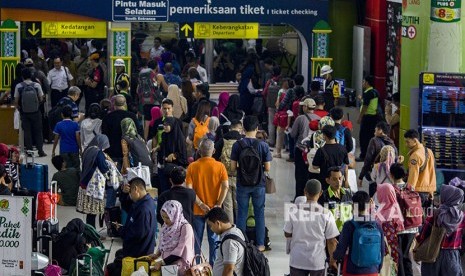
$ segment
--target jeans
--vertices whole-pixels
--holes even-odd
[[[34,137],[35,144],[40,154],[43,150],[42,116],[40,111],[31,113],[23,113],[20,115],[23,131],[24,129],[24,143],[26,150],[32,150],[33,144],[32,142]]]
[[[54,89],[51,90],[51,106],[52,108],[55,107],[58,103],[63,97],[67,96],[68,92],[68,88],[67,88],[63,90],[62,91]]]
[[[196,240],[195,245],[195,251],[196,255],[201,253],[201,248],[206,220],[203,216],[194,215],[193,228]],[[212,267],[214,263],[216,258],[216,243],[218,239],[218,237],[207,225],[207,231],[209,247],[209,262]]]
[[[106,195],[106,199],[105,208],[110,208],[115,206],[116,204],[116,196],[117,194],[113,187],[106,187],[105,191]]]
[[[274,146],[276,142],[276,128],[273,124],[273,120],[276,112],[276,108],[268,108],[268,141],[270,146]]]
[[[290,160],[291,159],[295,159],[295,154],[294,156],[295,150],[294,152],[295,146],[295,139],[291,137],[292,136],[288,134],[287,136],[288,138],[289,155]]]
[[[399,252],[398,275],[401,276],[413,276],[412,265],[412,263],[409,257],[409,253],[415,234],[411,233],[407,234],[400,234],[398,235],[399,247]]]
[[[245,186],[237,185],[237,190],[236,192],[238,208],[237,227],[241,229],[245,234],[246,230],[246,223],[247,219],[249,202],[250,198],[252,198],[252,203],[254,208],[255,228],[257,240],[257,246],[264,246],[265,234],[265,219],[264,215],[265,199],[265,186]]]

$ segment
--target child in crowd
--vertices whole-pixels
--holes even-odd
[[[69,167],[73,167],[79,170],[80,168],[80,161],[79,157],[82,153],[82,149],[80,135],[80,129],[78,123],[72,120],[72,110],[70,106],[64,106],[62,110],[62,116],[63,120],[56,125],[54,131],[54,142],[52,152],[52,157],[55,156],[55,150],[59,140],[60,142],[60,154],[67,163]]]
[[[58,171],[52,176],[52,181],[57,181],[57,188],[59,191],[60,199],[58,203],[59,205],[68,206],[76,206],[77,197],[79,186],[80,172],[74,168],[67,168],[67,164],[62,156],[53,156],[52,159],[52,163]]]

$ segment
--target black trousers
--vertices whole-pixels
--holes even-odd
[[[22,127],[24,131],[24,142],[26,150],[32,150],[33,144],[33,139],[35,142],[35,144],[39,152],[42,152],[43,150],[42,115],[40,111],[30,113],[22,113],[21,116]]]
[[[302,151],[298,148],[296,147],[294,151],[295,171],[295,197],[294,199],[298,197],[299,196],[303,196],[304,194],[304,190],[306,183],[308,180],[308,167],[305,163],[302,156]]]
[[[374,133],[376,125],[379,121],[379,117],[376,115],[364,115],[361,122],[359,135],[360,145],[360,158],[364,158],[366,154],[367,148],[372,137],[373,138],[374,137]]]
[[[415,234],[411,233],[413,234],[400,234],[398,235],[399,247],[399,255],[398,272],[398,276],[413,276],[412,263],[409,257],[409,251],[413,241]]]
[[[100,101],[104,99],[103,93],[96,94],[95,90],[92,90],[87,87],[84,92],[85,100],[85,110],[86,114],[89,108],[89,107],[92,103],[96,103],[100,104]]]
[[[65,89],[60,91],[61,90],[52,89],[51,92],[51,106],[52,108],[56,106],[61,99],[62,98],[68,94],[68,88]]]

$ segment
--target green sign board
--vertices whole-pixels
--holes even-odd
[[[460,21],[461,13],[461,0],[431,0],[431,20],[437,22],[447,23],[452,22],[456,22]]]

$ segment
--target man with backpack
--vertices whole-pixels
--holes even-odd
[[[233,170],[237,170],[237,198],[238,208],[237,225],[244,233],[246,229],[246,223],[250,198],[252,201],[254,212],[256,237],[257,237],[256,245],[260,251],[265,251],[265,219],[264,215],[265,197],[265,173],[270,172],[271,163],[272,159],[271,152],[268,146],[265,142],[257,140],[256,136],[258,129],[259,122],[257,116],[245,116],[243,123],[246,137],[234,143],[231,153],[231,165]]]
[[[303,139],[309,136],[309,132],[310,130],[308,126],[310,121],[321,119],[314,112],[316,105],[315,101],[311,98],[307,98],[299,103],[299,107],[302,107],[303,114],[298,116],[295,120],[290,133],[290,136],[294,138],[296,143],[295,152],[295,182],[296,180],[295,198],[304,195],[304,190],[305,184],[308,179],[308,167],[305,163],[303,158],[303,154],[307,148],[302,143]]]
[[[43,149],[42,117],[39,107],[41,101],[43,101],[44,94],[39,83],[31,81],[32,73],[29,68],[24,68],[21,72],[23,80],[24,81],[16,85],[14,95],[16,108],[20,111],[20,114],[22,125],[24,132],[24,141],[26,151],[32,151],[32,141],[34,140],[37,148],[39,157],[43,157],[47,156]]]
[[[316,152],[312,164],[314,170],[320,170],[318,179],[319,179],[323,186],[323,190],[325,190],[330,186],[326,182],[326,177],[330,167],[341,167],[342,173],[344,177],[345,182],[344,187],[349,189],[348,174],[348,165],[349,163],[348,154],[344,146],[337,143],[335,138],[336,134],[336,127],[329,125],[323,127],[322,131],[325,141],[324,147],[319,148]]]
[[[336,238],[339,234],[334,217],[331,212],[319,205],[317,201],[322,193],[321,184],[318,180],[312,179],[307,182],[305,186],[305,193],[306,199],[305,208],[296,208],[296,213],[291,214],[289,209],[289,217],[285,217],[284,232],[284,236],[290,239],[290,267],[291,275],[300,275],[323,276],[325,275],[326,248],[328,250],[330,258],[330,266],[337,270],[337,266],[332,256],[337,244]]]
[[[339,238],[339,242],[333,255],[334,259],[340,263],[344,260],[344,266],[342,270],[343,275],[351,275],[378,276],[383,264],[383,259],[385,252],[384,234],[381,225],[374,220],[370,215],[370,197],[368,193],[364,191],[357,191],[352,198],[356,212],[353,220],[347,221],[344,225]],[[349,249],[349,255],[345,254]]]
[[[235,142],[242,139],[241,130],[242,132],[242,123],[239,121],[232,121],[229,131],[220,139],[215,143],[215,152],[213,156],[216,160],[222,162],[225,166],[228,173],[229,185],[228,193],[224,202],[223,203],[223,208],[228,215],[230,221],[234,222],[237,215],[236,187],[236,179],[237,174],[236,170],[232,168],[231,163],[231,156],[232,148]]]
[[[142,62],[143,67],[139,73],[138,78],[137,95],[139,107],[139,111],[143,114],[144,122],[144,139],[148,138],[149,125],[152,118],[151,115],[151,109],[155,106],[160,106],[162,102],[163,98],[160,85],[156,71],[158,66],[156,62],[152,60],[148,62],[144,59]]]
[[[358,186],[361,187],[362,183],[364,177],[371,181],[372,181],[370,174],[375,163],[377,157],[381,151],[382,147],[386,145],[389,145],[396,149],[394,142],[388,135],[389,133],[389,125],[385,121],[381,121],[376,124],[373,138],[371,138],[367,148],[363,166],[358,179]]]
[[[252,244],[247,241],[242,231],[229,221],[227,214],[220,208],[212,208],[206,215],[207,223],[211,230],[220,236],[220,243],[217,249],[217,258],[213,266],[213,275],[229,275],[244,276],[253,275],[270,276],[270,270],[267,258]]]
[[[336,140],[339,144],[344,146],[346,149],[348,153],[352,151],[354,146],[353,144],[352,135],[350,129],[341,125],[342,120],[344,115],[343,116],[343,111],[340,107],[335,107],[330,110],[330,117],[334,120],[337,133],[336,131]]]

